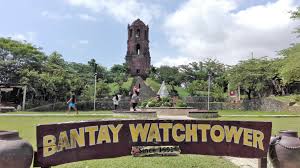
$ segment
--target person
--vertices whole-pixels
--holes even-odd
[[[69,113],[72,107],[76,112],[77,115],[78,113],[78,109],[77,111],[76,105],[77,101],[75,95],[72,95],[70,99],[67,101],[68,107],[68,111],[67,112]]]
[[[119,104],[120,99],[118,95],[119,94],[115,94],[112,100],[113,100],[114,107],[114,111],[115,109],[116,111]]]
[[[142,85],[138,84],[138,88],[136,90],[137,95],[139,96],[140,92],[141,86]]]
[[[156,99],[159,103],[161,100],[161,98],[159,94],[157,94]]]
[[[138,92],[134,92],[134,93],[131,98],[131,102],[133,110],[136,111],[136,106],[137,106],[139,101],[139,97],[137,93]]]
[[[137,88],[137,86],[134,86],[132,90],[134,94],[135,92],[139,97],[140,89],[140,83]]]

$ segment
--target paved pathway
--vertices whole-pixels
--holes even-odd
[[[182,115],[176,115],[172,116],[168,115],[158,115],[157,117],[160,119],[167,119],[178,120],[187,119],[188,120],[193,119],[195,118],[191,118],[185,115],[180,116]]]
[[[227,160],[228,160],[237,166],[241,168],[257,168],[258,166],[258,159],[243,158],[233,157],[229,157],[225,156],[227,157],[222,157]]]

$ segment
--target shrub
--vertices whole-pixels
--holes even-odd
[[[141,107],[172,107],[172,99],[168,97],[164,97],[166,98],[162,98],[159,102],[156,98],[152,98],[147,100],[143,102],[142,101]]]
[[[147,107],[156,107],[156,102],[154,101],[150,101],[147,103]]]
[[[149,101],[144,101],[141,103],[141,107],[144,108],[147,106],[148,102]]]
[[[180,100],[178,100],[176,104],[176,107],[187,107],[187,105],[184,101]]]

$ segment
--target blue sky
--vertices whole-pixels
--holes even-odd
[[[234,64],[243,59],[247,59],[250,53],[254,52],[256,57],[265,56],[275,57],[278,50],[288,47],[290,43],[299,42],[295,34],[290,33],[299,23],[290,19],[288,11],[293,10],[300,5],[298,0],[274,0],[270,1],[264,0],[251,1],[245,0],[156,0],[149,1],[133,0],[51,0],[46,1],[30,0],[23,1],[15,0],[0,0],[0,19],[2,23],[0,27],[0,37],[11,37],[18,40],[25,40],[43,48],[48,55],[55,50],[62,54],[65,60],[84,63],[93,58],[99,63],[107,67],[124,62],[124,57],[126,53],[127,24],[140,17],[150,28],[150,52],[153,64],[157,66],[164,64],[171,65],[177,65],[209,58],[214,58],[226,64]]]

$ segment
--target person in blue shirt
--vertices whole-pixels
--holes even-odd
[[[67,112],[69,113],[72,107],[76,112],[77,115],[78,113],[78,111],[76,106],[77,102],[75,95],[72,95],[70,99],[69,99],[67,103],[68,105],[68,111]]]

